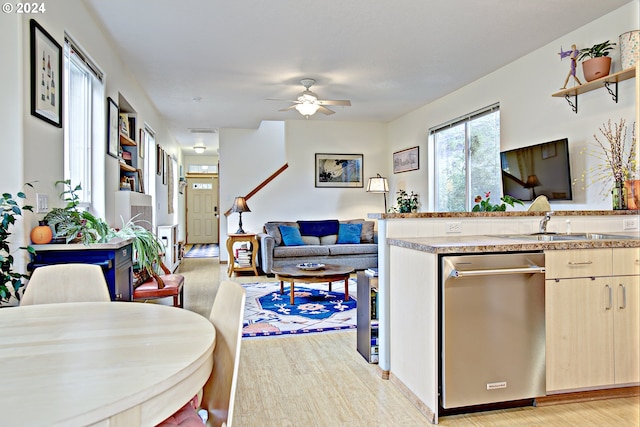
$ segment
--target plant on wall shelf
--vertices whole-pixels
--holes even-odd
[[[14,258],[11,254],[10,243],[8,239],[11,234],[9,230],[15,223],[17,217],[22,215],[22,210],[32,211],[32,206],[23,204],[22,208],[11,193],[4,193],[0,199],[1,216],[0,231],[0,268],[2,277],[0,280],[0,302],[7,302],[13,296],[19,300],[20,298],[18,291],[23,284],[21,279],[29,277],[27,275],[13,271]],[[26,199],[26,195],[22,192],[17,192],[16,199]],[[30,254],[35,252],[31,246],[19,248],[27,250]],[[32,187],[31,183],[27,183],[28,187]],[[12,291],[8,290],[11,285]]]
[[[397,206],[392,208],[393,212],[404,213],[409,213],[417,211],[418,205],[418,195],[412,191],[409,195],[405,190],[399,190],[397,193]]]
[[[617,43],[612,43],[608,40],[601,43],[596,44],[589,48],[584,48],[579,50],[580,53],[577,59],[581,61],[588,58],[594,58],[608,56],[610,51],[613,50]]]
[[[500,198],[502,204],[492,204],[490,201],[490,192],[486,192],[484,200],[479,194],[473,201],[477,204],[472,207],[472,212],[493,212],[506,211],[506,206],[508,205],[512,207],[516,204],[524,205],[523,202],[509,195],[506,195]]]

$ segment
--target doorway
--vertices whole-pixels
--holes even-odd
[[[187,226],[186,235],[188,244],[219,244],[219,220],[218,197],[218,187],[219,179],[217,174],[203,174],[201,175],[187,175],[187,193],[186,191],[187,205],[186,218]]]

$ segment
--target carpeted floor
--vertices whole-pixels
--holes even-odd
[[[186,245],[184,258],[210,258],[219,257],[219,244],[195,244],[193,245]]]
[[[289,286],[285,283],[284,292],[281,296],[279,282],[268,283],[258,283],[242,284],[247,292],[243,332],[243,337],[271,336],[278,335],[313,333],[356,328],[357,319],[356,310],[355,292],[350,292],[350,297],[348,301],[344,301],[344,291],[338,287],[338,282],[334,283],[332,293],[328,289],[328,283],[310,284],[295,284],[295,304],[290,306],[289,291]],[[355,279],[350,279],[349,288],[355,290],[356,283]]]

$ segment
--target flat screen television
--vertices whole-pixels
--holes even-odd
[[[544,195],[550,200],[572,200],[572,184],[569,159],[568,138],[557,140],[515,149],[501,152],[502,184],[504,195],[509,195],[520,200],[527,201],[534,200],[537,196]]]

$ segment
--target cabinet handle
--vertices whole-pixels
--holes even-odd
[[[619,284],[619,288],[622,288],[622,303],[623,304],[619,305],[619,309],[625,309],[627,305],[626,296],[626,288],[623,284]]]
[[[569,260],[568,265],[588,265],[592,264],[592,261],[576,262],[570,261]]]
[[[612,289],[609,285],[605,285],[606,289],[607,287],[608,295],[608,299],[609,299],[607,307],[606,306],[605,310],[610,310],[612,307]]]

